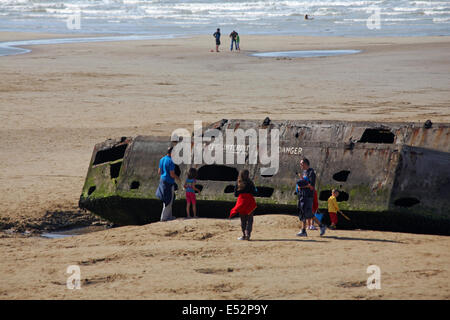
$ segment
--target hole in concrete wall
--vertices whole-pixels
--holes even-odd
[[[140,185],[140,182],[138,181],[132,181],[131,186],[130,184],[130,189],[139,189]]]
[[[115,161],[123,158],[128,144],[123,144],[109,149],[98,151],[96,154],[93,165],[96,165],[102,163]]]
[[[273,176],[273,174],[261,174],[261,177],[268,178],[274,177]]]
[[[358,142],[363,143],[378,143],[391,144],[394,142],[395,136],[390,130],[386,129],[377,128],[373,129],[374,128],[369,128],[364,131],[364,132],[361,138]]]
[[[347,181],[348,177],[348,176],[350,173],[351,172],[347,170],[343,170],[334,174],[332,178],[337,181],[342,182],[343,182]]]
[[[328,199],[331,195],[331,190],[324,190],[319,193],[319,200],[323,201],[327,201]]]
[[[234,193],[235,187],[235,185],[227,185],[224,190],[224,193]]]
[[[274,188],[268,187],[264,187],[258,186],[257,189],[257,194],[254,196],[259,197],[271,197],[274,191]],[[234,193],[235,189],[235,185],[227,185],[224,190],[224,193]]]
[[[89,197],[96,189],[96,186],[91,186],[88,190],[88,193],[87,193]]]
[[[339,194],[339,196],[337,198],[337,202],[348,201],[349,199],[349,194],[344,191],[340,191]]]
[[[110,165],[110,178],[113,179],[118,177],[120,173],[120,170],[122,165],[122,161],[115,163]]]
[[[198,171],[197,180],[201,180],[224,181],[236,181],[238,176],[238,172],[236,168],[226,166],[222,165],[206,165],[201,167]]]
[[[175,168],[174,171],[175,175],[180,176],[181,174],[181,170],[179,166],[175,164]]]
[[[257,192],[256,196],[259,197],[271,197],[274,191],[274,188],[268,187],[257,187]]]
[[[320,192],[319,196],[319,200],[323,201],[327,201],[328,199],[331,195],[331,190],[324,190]],[[339,191],[339,194],[336,200],[338,201],[336,202],[348,201],[349,199],[349,194],[344,191]]]
[[[195,186],[198,190],[202,191],[203,189],[203,185],[199,184],[196,184]],[[196,190],[195,193],[198,193]]]
[[[405,198],[400,198],[396,200],[395,199],[394,205],[402,207],[411,207],[415,205],[420,203],[420,200],[416,198],[412,197],[403,197]]]

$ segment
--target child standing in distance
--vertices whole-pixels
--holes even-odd
[[[240,37],[238,33],[237,32],[236,39],[236,51],[237,49],[240,53]]]
[[[249,177],[249,171],[245,169],[240,171],[238,177],[237,182],[235,188],[235,194],[238,198],[236,204],[230,212],[230,218],[237,214],[241,215],[240,216],[241,222],[242,236],[237,239],[240,240],[250,240],[253,224],[253,213],[257,206],[254,197],[258,191]]]
[[[330,228],[332,229],[336,229],[336,227],[338,220],[337,213],[340,212],[337,202],[336,198],[340,195],[339,194],[338,190],[334,189],[332,191],[332,195],[329,197],[328,202],[328,210],[331,222]]]
[[[186,207],[187,217],[190,218],[190,205],[192,204],[193,217],[197,217],[196,202],[196,198],[195,191],[200,192],[198,193],[202,192],[197,188],[195,186],[195,182],[196,182],[195,178],[197,177],[197,170],[194,168],[190,168],[188,172],[188,176],[185,183],[184,187],[186,191],[186,200],[187,204]]]

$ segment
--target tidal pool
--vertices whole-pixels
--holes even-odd
[[[362,50],[304,50],[300,51],[287,51],[271,52],[267,52],[257,53],[251,54],[251,56],[260,57],[266,57],[270,58],[279,57],[298,58],[319,57],[335,56],[340,55],[344,55],[360,53]]]

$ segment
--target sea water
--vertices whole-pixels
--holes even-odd
[[[250,55],[257,57],[266,57],[270,58],[277,57],[300,58],[321,57],[333,56],[360,53],[362,50],[304,50],[300,51],[291,51],[269,52],[255,53]]]
[[[409,1],[405,0],[303,0],[298,1],[250,0],[60,0],[0,0],[0,31],[24,31],[58,33],[140,34],[157,36],[182,34],[187,35],[211,34],[219,27],[225,35],[236,29],[241,35],[242,42],[244,34],[278,34],[324,36],[437,36],[450,34],[450,1],[436,0]],[[314,19],[305,21],[305,13]]]

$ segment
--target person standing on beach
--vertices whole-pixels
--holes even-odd
[[[314,219],[313,209],[314,193],[315,188],[316,176],[314,169],[310,167],[310,163],[307,158],[303,158],[300,162],[300,165],[303,171],[303,174],[298,174],[300,178],[297,182],[298,190],[298,206],[299,218],[301,222],[302,226],[301,231],[296,236],[307,237],[306,229],[307,225],[306,219]],[[321,223],[319,224],[321,237],[325,232],[325,226]]]
[[[236,41],[237,33],[237,32],[233,30],[230,34],[229,37],[230,35],[231,40],[231,44],[230,51],[233,51],[233,42],[237,51]]]
[[[220,28],[217,28],[217,31],[212,35],[215,37],[216,45],[216,52],[219,52],[220,40],[221,33],[220,32]]]
[[[249,177],[249,171],[245,169],[239,172],[238,179],[235,188],[235,194],[238,198],[236,204],[230,212],[230,218],[237,214],[239,214],[241,220],[241,224],[242,236],[237,239],[240,240],[250,240],[253,224],[253,213],[257,206],[255,201],[254,196],[258,192],[254,184]]]
[[[184,187],[186,191],[186,206],[187,218],[190,218],[190,205],[192,204],[193,217],[195,218],[197,217],[196,202],[196,197],[195,192],[200,192],[202,191],[195,187],[195,182],[196,182],[195,178],[197,177],[197,170],[194,168],[190,168],[188,172],[188,176],[185,183]]]
[[[315,215],[318,209],[319,206],[317,192],[314,188],[313,206],[312,209],[313,214],[313,218],[308,221],[307,220],[308,230],[317,230],[315,226],[314,227],[314,222],[316,222],[320,227],[321,222],[317,219],[316,215]]]
[[[338,212],[342,214],[337,203],[337,198],[339,195],[339,191],[333,188],[332,193],[332,194],[329,198],[327,202],[328,202],[328,209],[329,215],[331,222],[330,229],[336,229],[336,226],[338,222],[338,218],[337,214]]]
[[[236,39],[236,51],[237,49],[240,53],[240,37],[238,33],[237,32]]]
[[[175,180],[181,183],[180,179],[175,173],[175,165],[172,160],[171,155],[173,147],[169,147],[166,156],[160,159],[158,173],[160,176],[160,182],[158,188],[156,192],[156,196],[163,202],[163,209],[161,215],[160,221],[164,221],[173,220],[174,218],[172,214],[172,206],[174,199],[175,184]]]

